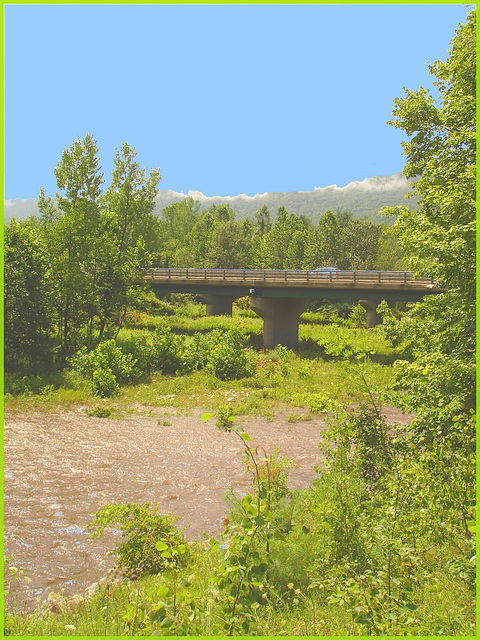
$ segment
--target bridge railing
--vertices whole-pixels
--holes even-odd
[[[359,270],[284,270],[262,269],[213,269],[191,268],[155,268],[148,271],[145,275],[146,279],[161,280],[208,280],[213,281],[226,280],[238,282],[247,281],[259,281],[277,283],[283,282],[320,284],[329,282],[344,283],[369,283],[435,286],[436,284],[431,278],[415,276],[413,272],[401,271]]]

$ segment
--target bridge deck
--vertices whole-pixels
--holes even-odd
[[[205,284],[223,286],[230,284],[238,284],[246,287],[257,288],[263,286],[283,288],[296,287],[307,288],[368,289],[403,290],[433,292],[441,292],[441,288],[431,278],[421,277],[415,278],[413,272],[399,271],[361,271],[343,270],[325,271],[250,269],[210,269],[188,268],[157,268],[150,271],[144,276],[145,280],[153,284],[171,283],[182,284]]]

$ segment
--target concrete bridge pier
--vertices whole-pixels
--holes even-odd
[[[232,315],[232,305],[238,296],[227,295],[223,294],[199,294],[197,297],[204,303],[206,304],[206,316]]]
[[[359,300],[359,304],[363,306],[367,313],[366,324],[367,328],[372,328],[382,323],[382,319],[380,315],[376,310],[382,300]]]
[[[251,309],[264,319],[263,332],[263,346],[267,348],[274,348],[279,344],[289,348],[297,347],[298,341],[298,328],[300,315],[308,308],[310,301],[308,298],[293,298],[253,297],[250,298],[250,305]]]

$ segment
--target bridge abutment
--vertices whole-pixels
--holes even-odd
[[[382,300],[359,300],[359,304],[366,310],[367,314],[366,324],[367,328],[372,328],[382,323],[382,317],[378,314],[376,310]]]
[[[227,295],[199,294],[198,298],[206,304],[206,316],[232,315],[232,305],[238,296]]]
[[[298,342],[298,335],[299,317],[308,307],[310,303],[309,298],[277,298],[271,297],[265,298],[252,296],[250,299],[250,306],[253,311],[263,318],[264,322],[263,329],[263,346],[267,348],[274,348],[279,344],[291,348],[297,346]]]

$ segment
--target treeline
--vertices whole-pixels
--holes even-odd
[[[284,207],[279,207],[274,220],[267,206],[263,205],[254,215],[253,219],[236,220],[236,213],[228,204],[214,205],[201,211],[201,204],[190,197],[165,208],[159,221],[161,236],[157,258],[158,265],[172,267],[241,268],[313,269],[319,266],[335,266],[342,269],[402,269],[402,256],[400,248],[392,237],[385,234],[387,224],[356,218],[348,211],[327,211],[316,225],[306,216],[288,212]]]
[[[12,220],[5,230],[5,364],[7,372],[32,372],[63,364],[82,347],[92,348],[103,341],[117,337],[128,308],[135,306],[140,289],[137,283],[143,269],[153,266],[228,268],[269,268],[302,269],[328,265],[346,269],[398,268],[401,264],[400,250],[394,239],[383,234],[387,225],[356,218],[347,212],[327,212],[317,225],[280,207],[274,222],[266,205],[256,212],[253,220],[237,221],[235,212],[229,205],[214,205],[203,211],[200,203],[190,198],[166,207],[160,217],[154,214],[155,198],[161,177],[159,168],[148,173],[136,162],[136,150],[125,142],[116,153],[110,186],[103,192],[104,176],[100,168],[98,142],[88,133],[65,150],[54,171],[59,191],[54,198],[47,197],[42,187],[39,199],[40,217],[19,222]]]

